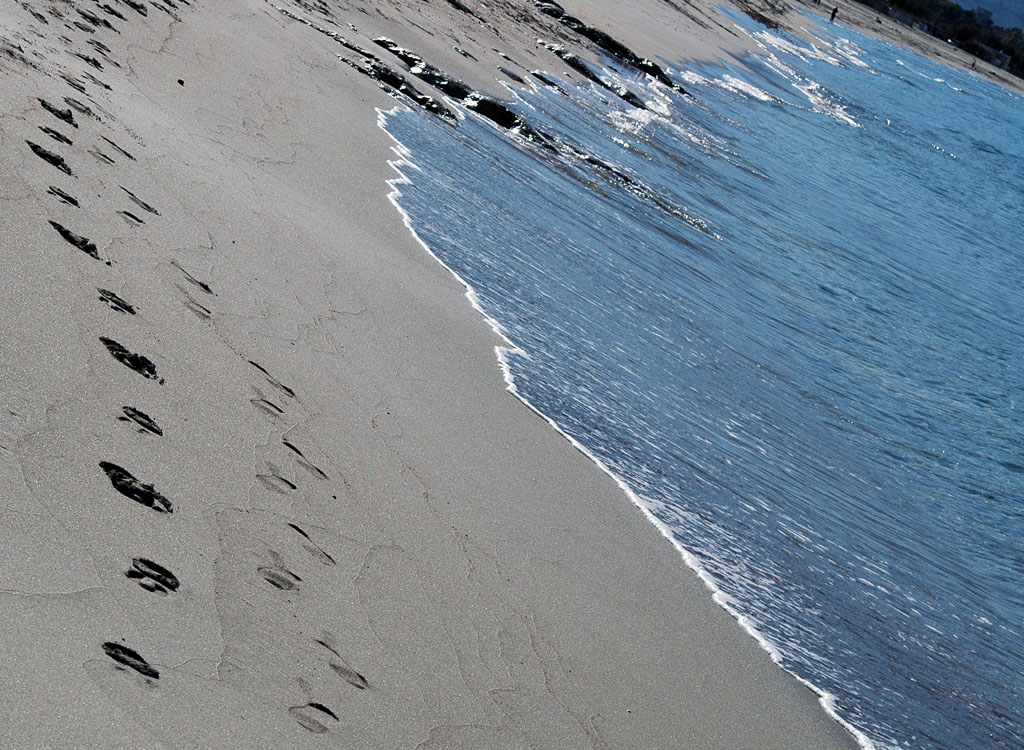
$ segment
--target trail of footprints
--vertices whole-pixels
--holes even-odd
[[[87,137],[78,118],[104,126],[104,119],[89,105],[69,95],[62,98],[63,107],[39,96],[36,101],[47,122],[37,128],[48,139],[50,146],[26,139],[28,150],[69,180],[80,180],[60,148],[75,148],[75,141]],[[76,7],[67,0],[63,7],[48,6],[49,17],[23,1],[22,6],[41,24],[61,23],[90,35],[101,30],[121,34],[115,23],[129,20],[112,5],[94,0],[96,9],[107,17]],[[128,468],[103,459],[97,464],[117,494],[160,516],[168,516],[177,510],[171,500]],[[247,361],[273,394],[254,386],[257,397],[250,400],[251,406],[275,426],[286,426],[286,403],[297,399],[296,393],[255,360]],[[165,597],[176,594],[183,585],[178,576],[163,564],[140,556],[132,559],[123,575],[147,592]],[[306,694],[306,702],[286,709],[299,726],[314,734],[325,734],[341,720],[330,707],[314,699],[304,680],[296,680]],[[329,632],[307,645],[322,656],[333,674],[357,690],[368,690],[370,682],[347,663],[335,638]],[[265,562],[252,572],[282,596],[297,594],[305,582],[288,567],[283,555],[267,549]],[[199,298],[216,296],[212,288],[173,259],[169,262],[181,273],[181,280],[174,282],[186,308],[203,321],[210,321],[214,314]],[[100,647],[118,670],[136,673],[155,686],[161,674],[143,655],[124,643],[106,641]],[[154,362],[143,353],[135,352],[109,336],[99,336],[99,343],[113,359],[138,375],[164,385]],[[103,257],[95,241],[52,218],[47,221],[63,242],[110,268],[115,261]],[[148,220],[161,215],[159,210],[126,186],[117,185],[132,206],[116,212],[129,226],[142,227]],[[124,405],[116,418],[140,435],[161,439],[165,432],[153,417],[135,406]],[[103,72],[106,65],[120,68],[109,47],[94,37],[86,40],[91,52],[67,51],[94,71]],[[102,151],[99,142],[84,149],[99,163],[111,167],[121,158],[137,163],[136,157],[112,139],[102,135],[98,137],[111,152]],[[324,566],[336,566],[335,558],[298,525],[288,522],[298,547]],[[288,494],[301,490],[279,467],[269,464],[266,471],[256,473],[256,481],[274,493]],[[318,481],[329,480],[328,474],[307,457],[294,441],[281,437],[281,447],[292,462]],[[189,0],[116,1],[142,18],[148,16],[150,6],[175,18],[178,4],[190,5]],[[111,86],[86,69],[77,76],[61,71],[60,78],[79,95],[91,98],[84,81],[103,91],[112,91]],[[117,313],[136,317],[137,307],[112,289],[97,287],[98,300]],[[48,185],[46,193],[67,207],[83,208],[68,186]],[[61,127],[73,129],[71,133],[62,132]],[[70,45],[70,38],[60,37]],[[70,16],[69,5],[76,17]]]
[[[293,606],[293,602],[300,602],[300,593],[306,581],[290,567],[283,554],[269,549],[264,552],[264,564],[258,565],[255,570],[269,588],[281,596],[282,606]],[[274,390],[270,393],[255,387],[258,397],[250,400],[251,405],[274,426],[283,424],[289,402],[297,399],[296,392],[255,361],[250,359],[249,364],[263,376],[264,383]],[[289,713],[299,726],[314,734],[325,734],[341,720],[331,708],[315,700],[304,681],[299,678],[298,682],[306,693],[306,703],[288,707]],[[346,661],[334,636],[325,632],[320,639],[315,639],[309,645],[316,648],[333,674],[346,684],[359,690],[369,690],[370,682]],[[333,567],[338,564],[335,558],[302,527],[294,522],[287,522],[286,526],[294,535],[296,545],[322,566]],[[315,481],[329,481],[329,475],[312,461],[292,438],[281,436],[280,444],[295,465],[302,468]],[[298,485],[284,476],[279,466],[267,463],[267,472],[258,472],[255,477],[261,485],[273,492],[283,494],[299,491]]]

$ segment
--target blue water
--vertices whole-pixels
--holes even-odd
[[[385,129],[404,147],[397,201],[432,252],[476,291],[480,305],[516,346],[504,357],[518,393],[619,476],[720,593],[719,600],[757,632],[784,667],[820,690],[837,716],[875,747],[1024,747],[1024,323],[1024,98],[840,26],[814,25],[815,44],[797,41],[736,14],[728,17],[760,42],[762,53],[713,65],[674,64],[671,72],[693,95],[692,100],[609,63],[602,74],[635,90],[654,111],[640,112],[592,85],[515,91],[513,105],[533,126],[621,168],[664,200],[659,201],[572,156],[556,155],[504,133],[469,111],[456,127],[402,108],[383,117]]]

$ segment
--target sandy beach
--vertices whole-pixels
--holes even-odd
[[[504,343],[466,299],[465,288],[423,249],[389,200],[393,141],[377,126],[378,110],[397,107],[391,71],[441,106],[445,90],[409,74],[409,61],[375,41],[385,36],[493,102],[510,82],[538,69],[581,80],[555,47],[594,59],[594,44],[531,2],[282,0],[127,0],[0,4],[0,243],[4,262],[0,366],[4,414],[0,427],[0,633],[4,646],[0,700],[0,748],[852,748],[855,739],[729,615],[612,479],[508,391],[494,353]],[[565,11],[649,59],[708,59],[745,50],[745,42],[708,4],[639,0],[629,8],[597,0],[564,3]]]

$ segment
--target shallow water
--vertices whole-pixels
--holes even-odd
[[[516,346],[502,355],[517,392],[621,479],[705,575],[724,605],[745,620],[786,668],[824,693],[831,709],[869,745],[908,747],[1023,747],[1024,497],[1024,290],[1024,99],[843,27],[817,27],[813,46],[766,29],[742,15],[728,16],[762,44],[762,54],[712,65],[669,66],[693,99],[610,64],[601,73],[647,100],[650,110],[636,109],[594,85],[515,91],[514,107],[533,126],[573,146],[558,153],[529,143],[462,109],[458,126],[401,108],[382,117],[383,126],[402,146],[397,202],[430,250],[476,292],[478,304]],[[591,153],[620,174],[579,157]]]

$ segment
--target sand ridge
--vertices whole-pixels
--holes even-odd
[[[358,67],[373,69],[366,56],[337,42],[336,34],[412,82],[408,65],[373,40],[386,36],[496,102],[505,81],[542,69],[579,81],[578,74],[538,38],[594,59],[589,41],[530,3],[117,0],[4,4],[0,10],[0,237],[4,261],[0,369],[5,413],[0,429],[0,636],[6,644],[0,714],[0,746],[7,748],[412,747],[850,747],[852,738],[821,710],[814,695],[777,667],[722,609],[609,479],[507,392],[493,353],[500,339],[466,303],[462,287],[416,243],[387,199],[391,142],[376,126],[376,107],[391,108],[396,100]],[[634,10],[652,26],[670,17],[684,53],[735,43],[709,9],[648,0]],[[642,25],[605,6],[567,2],[564,10],[648,57]],[[418,78],[415,85],[447,108],[451,103]]]

